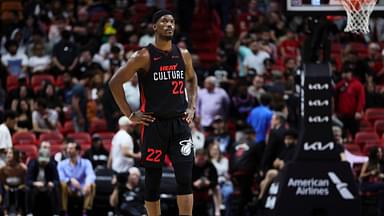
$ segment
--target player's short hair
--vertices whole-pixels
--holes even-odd
[[[163,16],[168,15],[172,15],[174,17],[173,13],[167,10],[162,10],[164,9],[160,10],[159,10],[153,14],[152,18],[152,22],[155,23]]]

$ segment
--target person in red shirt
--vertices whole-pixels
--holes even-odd
[[[354,136],[358,130],[359,126],[359,121],[362,117],[365,104],[365,91],[363,86],[359,80],[352,76],[352,68],[347,66],[344,70],[342,74],[342,80],[337,83],[335,88],[336,92],[335,99],[335,105],[336,113],[339,118],[343,123],[345,128]]]

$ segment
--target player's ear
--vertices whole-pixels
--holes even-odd
[[[153,26],[153,30],[156,31],[157,27],[155,23]]]

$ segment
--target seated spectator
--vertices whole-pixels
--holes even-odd
[[[54,153],[53,159],[56,163],[57,164],[61,161],[62,161],[68,158],[67,147],[68,143],[71,143],[75,141],[71,138],[65,137],[61,146],[61,151],[60,151],[55,154]]]
[[[264,198],[264,196],[269,186],[272,182],[277,176],[279,171],[283,169],[283,168],[288,162],[292,161],[295,152],[295,148],[297,143],[298,136],[297,132],[291,129],[290,129],[288,130],[287,130],[284,137],[284,141],[285,147],[281,154],[277,157],[273,163],[273,169],[271,169],[267,171],[264,179],[260,184],[260,192],[258,196],[259,200],[260,199]]]
[[[341,155],[340,153],[341,159],[342,161],[346,161],[350,163],[351,167],[352,168],[353,168],[355,164],[362,164],[368,161],[368,157],[366,156],[356,155],[352,153],[345,148],[343,148],[344,146],[344,140],[342,136],[342,128],[338,126],[334,126],[332,127],[333,135],[336,145],[336,149],[340,149]]]
[[[20,86],[19,87],[19,88],[13,91],[11,91],[9,95],[7,100],[11,105],[11,110],[16,111],[19,103],[19,101],[24,99],[27,100],[31,108],[33,105],[33,99],[34,95],[32,89],[28,87],[26,83],[25,84],[25,79],[19,79]]]
[[[50,56],[45,54],[45,50],[44,45],[43,43],[35,43],[33,47],[33,55],[29,58],[28,65],[31,69],[32,74],[43,73],[49,71],[51,66],[51,58]]]
[[[56,110],[50,109],[47,108],[47,104],[45,100],[41,98],[36,101],[35,105],[35,109],[32,113],[32,118],[33,130],[38,133],[49,132],[57,130],[58,118],[58,114]]]
[[[83,215],[87,215],[88,210],[92,209],[93,201],[95,194],[95,174],[92,165],[88,159],[84,159],[80,157],[81,145],[75,142],[69,142],[67,148],[68,158],[64,160],[59,162],[57,167],[61,184],[61,198],[63,211],[67,214],[68,212],[68,198],[75,196],[83,198]]]
[[[21,162],[20,157],[21,156],[20,152],[10,147],[7,152],[7,162],[5,166],[0,169],[0,181],[3,186],[4,190],[3,194],[4,196],[4,206],[3,204],[4,211],[4,215],[8,215],[8,214],[11,209],[15,209],[17,214],[23,214],[25,210],[24,208],[25,200],[25,184],[24,184],[26,176],[26,171],[27,169],[25,165]],[[12,197],[16,197],[16,199],[12,199]]]
[[[27,198],[26,213],[29,215],[39,215],[44,213],[48,215],[59,215],[59,179],[57,171],[56,165],[54,161],[50,160],[50,143],[44,140],[40,145],[38,158],[31,160],[28,164],[27,175],[26,179],[27,191]],[[42,209],[37,208],[40,206],[45,206],[47,202],[48,206],[46,208]]]
[[[193,121],[191,121],[190,125],[189,125],[191,129],[191,133],[194,146],[195,151],[196,150],[198,149],[202,149],[204,148],[205,140],[205,135],[196,127],[196,123]]]
[[[229,133],[228,131],[228,127],[222,116],[218,115],[214,117],[212,124],[212,128],[213,130],[211,135],[209,136],[212,137],[218,142],[220,150],[221,153],[225,154],[229,152],[229,151],[232,147],[233,143],[233,139]]]
[[[32,114],[31,110],[30,105],[26,99],[21,99],[19,102],[17,109],[17,114],[18,112],[17,119],[17,130],[32,130],[33,126],[32,125]]]
[[[214,165],[209,161],[207,153],[205,149],[200,149],[196,151],[195,162],[193,166],[192,176],[193,188],[193,199],[194,197],[193,206],[193,215],[206,216],[211,215],[210,212],[214,209],[216,215],[220,215],[220,207],[221,203],[218,195],[220,194],[218,186],[218,176],[217,171]],[[216,195],[212,197],[212,193]]]
[[[249,94],[255,99],[255,103],[254,105],[256,106],[260,104],[260,101],[261,95],[265,93],[266,91],[264,87],[264,77],[260,75],[255,75],[252,81],[252,85],[248,87],[248,94]]]
[[[85,158],[89,160],[91,162],[94,169],[102,168],[107,166],[107,164],[109,153],[104,147],[102,141],[101,137],[97,134],[94,134],[92,137],[92,144],[91,148],[84,152],[83,158]]]
[[[144,207],[144,193],[143,188],[140,184],[140,178],[141,174],[139,169],[135,167],[130,167],[129,172],[128,179],[123,182],[118,182],[110,197],[110,205],[115,208],[116,216],[121,216],[126,215],[137,216],[146,215],[146,211]]]
[[[72,73],[76,67],[78,63],[78,50],[77,46],[74,42],[70,41],[71,34],[68,30],[63,30],[61,33],[61,40],[57,43],[54,45],[53,49],[52,58],[53,68],[52,73],[57,76],[58,75],[62,74],[65,72],[70,72]]]
[[[63,103],[61,97],[58,97],[58,95],[55,87],[53,83],[49,82],[46,82],[43,87],[41,91],[39,93],[40,98],[44,98],[46,100],[47,108],[55,110],[58,112],[61,112],[61,108],[63,107]]]
[[[229,171],[229,162],[227,158],[223,156],[219,148],[219,143],[215,141],[209,145],[208,148],[208,152],[211,163],[214,165],[217,171],[218,175],[218,181],[220,188],[221,193],[223,200],[222,204],[227,204],[228,199],[232,192],[233,192],[233,188],[228,171]]]
[[[19,53],[17,52],[18,46],[17,42],[13,40],[9,40],[6,44],[6,48],[8,52],[7,54],[2,56],[1,59],[2,64],[7,68],[7,73],[12,76],[21,77],[27,77],[27,75],[28,57],[23,53]]]
[[[384,185],[383,181],[384,177],[384,172],[382,164],[383,158],[383,149],[377,146],[370,149],[369,154],[368,161],[364,163],[360,173],[359,179],[360,183],[361,191],[364,192],[380,192],[384,190]],[[379,199],[377,203],[378,205],[378,211],[381,216],[384,212],[383,196],[379,195],[378,198]]]

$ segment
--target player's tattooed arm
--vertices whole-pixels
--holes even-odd
[[[196,103],[197,83],[197,77],[195,71],[193,67],[191,54],[185,49],[181,49],[182,54],[184,59],[186,71],[185,70],[187,84],[186,87],[187,87],[188,105],[187,112],[186,110],[185,120],[189,123],[193,120],[195,112],[196,107],[195,103]]]

